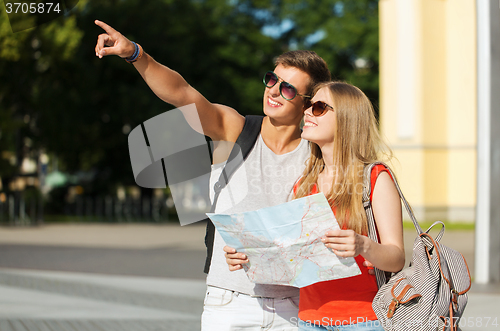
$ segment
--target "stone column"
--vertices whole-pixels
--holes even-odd
[[[484,284],[492,282],[500,282],[500,5],[499,1],[477,0],[477,35],[478,115],[477,202],[476,219],[475,282]]]

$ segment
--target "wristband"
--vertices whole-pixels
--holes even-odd
[[[126,58],[126,60],[130,60],[135,58],[136,57],[137,57],[139,51],[138,47],[136,43],[132,41],[132,42],[134,46],[134,52],[131,56]]]
[[[143,48],[138,44],[134,42],[131,42],[134,44],[135,48],[134,54],[130,57],[124,59],[129,63],[133,63],[135,62],[142,57],[143,53]]]

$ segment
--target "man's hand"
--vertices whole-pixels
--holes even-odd
[[[249,261],[244,253],[238,253],[235,249],[228,246],[225,246],[223,249],[225,253],[226,259],[226,261],[229,267],[229,270],[232,271],[238,270],[243,268],[242,264],[250,262]]]
[[[96,19],[94,23],[106,31],[106,33],[99,35],[95,49],[96,54],[100,59],[104,56],[111,55],[117,55],[122,58],[131,57],[135,51],[135,47],[133,43],[117,31],[105,23],[97,20]]]

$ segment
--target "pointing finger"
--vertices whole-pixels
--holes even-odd
[[[97,20],[95,20],[95,24],[97,25],[106,31],[106,33],[112,36],[118,33],[117,31],[107,24],[101,21]]]

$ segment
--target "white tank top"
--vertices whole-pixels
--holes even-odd
[[[215,213],[235,213],[251,211],[284,203],[291,198],[294,184],[304,171],[306,160],[309,156],[310,151],[308,142],[303,139],[293,151],[280,155],[275,154],[264,142],[260,134],[258,139],[243,165],[239,167],[230,180],[228,185],[221,191],[217,203]],[[257,284],[250,282],[244,270],[229,271],[223,251],[225,244],[217,230],[215,235],[213,252],[210,269],[207,279],[207,285],[218,287],[250,295],[274,298],[283,298],[299,295],[299,288],[288,286]],[[210,199],[214,197],[213,186],[218,179],[225,163],[212,165],[212,172],[210,178]]]

